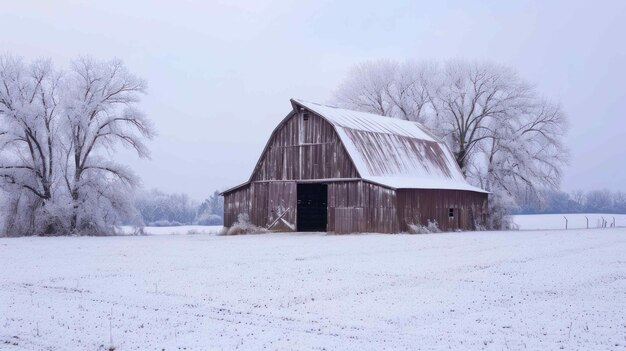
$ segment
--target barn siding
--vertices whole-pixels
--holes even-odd
[[[266,215],[268,219],[267,224],[268,225],[276,218],[281,211],[288,210],[288,211],[283,218],[290,224],[296,224],[297,191],[297,186],[296,182],[272,182],[268,183],[265,183],[269,185],[269,193],[268,202],[266,206]]]
[[[444,231],[461,230],[470,230],[475,228],[475,220],[484,222],[487,211],[487,194],[483,193],[454,190],[426,189],[400,189],[396,191],[397,195],[400,222],[400,229],[404,231],[408,230],[408,224],[419,224],[426,225],[429,221],[437,221],[439,228]],[[449,209],[454,208],[455,214],[453,218],[449,218]]]
[[[338,233],[373,232],[389,233],[398,232],[400,229],[396,207],[396,198],[395,191],[381,186],[362,181],[355,182],[337,182],[328,184],[328,231]]]
[[[283,124],[272,136],[252,176],[252,181],[283,180],[304,180],[342,178],[355,178],[359,176],[353,164],[332,125],[320,117],[314,114],[310,114],[308,120],[303,120],[302,114],[297,114],[286,120]]]
[[[474,229],[475,221],[484,221],[487,211],[487,194],[472,192],[452,190],[418,189],[405,189],[393,190],[363,181],[328,182],[328,231],[338,233],[375,232],[386,233],[396,233],[408,230],[408,224],[426,224],[430,221],[437,221],[440,229],[445,231]],[[279,207],[283,210],[290,209],[284,217],[289,223],[296,224],[297,196],[297,182],[254,182],[225,194],[225,212],[224,223],[228,228],[237,220],[238,213],[247,213],[252,223],[258,226],[266,227],[276,218]],[[450,219],[448,210],[454,208],[455,216]]]
[[[237,216],[242,213],[250,214],[251,205],[250,201],[251,197],[251,184],[247,184],[224,194],[224,226],[229,227],[233,225],[237,220]]]
[[[254,182],[224,194],[224,226],[229,227],[236,222],[239,214],[244,213],[248,214],[252,224],[263,227],[269,226],[281,211],[289,209],[283,218],[290,223],[295,224],[296,220],[296,207],[297,203],[296,182]]]

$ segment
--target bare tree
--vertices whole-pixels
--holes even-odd
[[[553,190],[558,189],[562,175],[562,167],[567,161],[567,153],[562,141],[566,128],[566,120],[559,106],[540,99],[525,108],[516,115],[505,118],[485,127],[484,138],[479,144],[476,155],[477,159],[468,170],[468,177],[488,190],[494,192],[504,192],[510,196],[524,202],[535,202],[541,206],[545,200],[544,194],[546,190]]]
[[[444,135],[448,140],[456,158],[457,162],[464,174],[476,147],[481,141],[490,137],[489,126],[494,126],[498,128],[523,113],[532,99],[532,89],[511,70],[505,67],[486,63],[470,63],[462,61],[451,61],[444,66],[442,83],[435,95],[434,102],[439,113],[439,119],[442,126]]]
[[[437,64],[430,62],[409,61],[400,63],[388,60],[381,60],[372,62],[365,62],[354,67],[346,79],[335,92],[335,102],[344,107],[357,110],[414,121],[424,122],[428,114],[432,112],[432,95],[437,83]]]
[[[395,62],[387,60],[379,60],[381,61],[365,62],[355,66],[336,92],[336,100],[345,107],[386,116],[391,116],[394,107],[393,103],[389,98],[389,93],[392,88],[398,67]]]
[[[55,181],[55,160],[57,156],[57,145],[55,138],[58,113],[60,76],[53,68],[49,60],[39,60],[27,65],[19,58],[3,55],[0,59],[0,117],[3,123],[0,132],[0,147],[3,151],[0,155],[0,173],[4,186],[13,189],[12,194],[13,207],[16,212],[20,207],[19,202],[40,212],[48,210],[47,206],[51,200]],[[26,221],[18,221],[19,216],[12,216],[11,230],[16,232],[31,231],[35,220],[41,220],[47,216],[37,217],[35,211],[28,211],[33,215]],[[47,231],[53,230],[52,223],[46,223]]]
[[[444,139],[454,154],[460,168],[468,180],[490,191],[501,192],[496,198],[503,204],[510,207],[522,193],[539,197],[543,189],[555,189],[559,186],[562,169],[567,160],[567,150],[562,140],[567,126],[567,121],[559,105],[540,97],[532,86],[523,80],[510,68],[496,64],[455,60],[439,65],[432,63],[381,61],[361,64],[351,71],[335,96],[336,102],[342,106],[423,123]]]
[[[147,118],[136,106],[146,88],[145,81],[130,73],[119,60],[104,62],[86,58],[80,58],[72,63],[66,82],[67,86],[64,98],[64,109],[68,134],[66,142],[66,164],[64,176],[65,183],[70,194],[73,208],[70,227],[73,232],[102,226],[97,223],[103,216],[114,216],[118,210],[128,210],[133,207],[128,199],[117,191],[101,191],[103,181],[117,183],[117,190],[124,192],[136,185],[137,179],[131,171],[106,157],[106,152],[114,149],[115,145],[120,144],[135,150],[140,157],[149,157],[149,151],[143,141],[154,136],[153,127]],[[98,213],[96,204],[104,202],[108,205],[104,213]]]
[[[585,198],[585,207],[586,211],[593,213],[608,212],[613,208],[613,197],[611,192],[607,188],[602,190],[595,190],[587,192]]]
[[[129,146],[142,157],[147,157],[149,152],[143,140],[153,137],[154,131],[149,121],[137,107],[140,97],[145,91],[145,82],[128,71],[120,61],[100,61],[84,58],[74,61],[69,71],[56,71],[48,60],[38,60],[26,65],[21,58],[2,56],[0,60],[0,188],[4,195],[0,202],[4,219],[4,231],[13,235],[78,233],[91,234],[110,232],[111,225],[134,211],[131,193],[138,180],[129,169],[112,161],[112,153],[117,145]]]
[[[389,85],[385,92],[393,108],[392,116],[403,119],[417,122],[426,123],[429,117],[435,117],[438,111],[435,110],[433,104],[433,97],[438,88],[437,64],[430,62],[407,61],[396,65],[398,66],[394,72],[393,83]]]

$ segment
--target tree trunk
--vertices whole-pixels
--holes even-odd
[[[460,148],[459,151],[455,152],[454,154],[458,165],[464,177],[466,176],[466,162],[467,150],[464,148]]]
[[[70,224],[70,229],[73,234],[77,234],[78,225],[79,195],[79,189],[78,189],[80,178],[80,174],[77,170],[74,177],[74,182],[73,187],[71,192],[72,204],[72,214]]]

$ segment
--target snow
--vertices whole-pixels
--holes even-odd
[[[437,141],[428,133],[427,133],[422,125],[418,123],[395,118],[391,118],[370,113],[355,111],[298,99],[292,99],[297,103],[318,114],[325,117],[329,122],[338,127],[370,132],[374,132],[399,135],[407,137],[431,141]]]
[[[484,193],[487,192],[482,189],[472,186],[465,182],[456,181],[445,178],[434,179],[436,178],[399,177],[385,177],[365,176],[364,179],[377,184],[381,184],[396,189],[440,189],[463,190]]]
[[[377,235],[270,234],[231,237],[200,235],[98,237],[0,238],[0,348],[8,350],[48,350],[66,349],[99,350],[115,345],[116,350],[305,349],[329,350],[432,349],[624,350],[626,330],[626,228],[612,229],[452,233],[425,235]]]
[[[217,234],[222,230],[223,226],[213,226],[191,225],[185,225],[183,226],[176,226],[154,227],[146,226],[143,230],[145,235],[173,235],[196,234]],[[130,235],[135,233],[137,227],[127,226],[121,226],[121,234]]]
[[[602,227],[602,218],[609,223],[605,226],[609,227],[615,218],[616,227],[626,227],[626,214],[537,214],[535,215],[519,215],[513,216],[513,221],[521,230],[565,229],[566,221],[564,217],[567,217],[567,224],[569,229],[576,229],[587,228],[587,216],[588,220],[589,228],[598,228]]]

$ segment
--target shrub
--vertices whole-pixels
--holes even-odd
[[[264,228],[258,227],[250,223],[248,214],[244,213],[238,215],[237,221],[229,228],[223,228],[220,234],[223,235],[232,235],[255,234],[266,233],[269,231]]]
[[[481,222],[483,221],[475,220],[474,223],[474,230],[477,231],[486,231],[487,229],[487,227]]]
[[[148,226],[159,227],[165,227],[176,226],[180,226],[185,225],[177,221],[159,220],[156,221],[148,223],[150,225]]]
[[[148,234],[145,232],[145,228],[142,226],[133,226],[132,229],[131,235],[139,236],[143,236]]]
[[[510,209],[514,207],[514,200],[509,196],[500,192],[495,192],[489,196],[489,210],[487,218],[487,221],[484,226],[489,230],[508,230],[515,229],[515,226],[509,214]]]
[[[408,224],[409,230],[407,231],[411,234],[426,234],[430,233],[425,226],[424,226],[420,224]]]
[[[418,223],[416,224],[408,224],[410,234],[423,234],[438,233],[442,231],[438,228],[438,224],[437,221],[434,221],[428,220],[427,225],[425,226]]]

